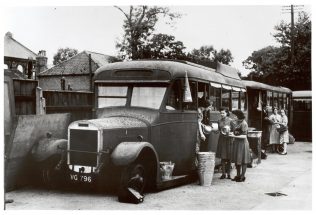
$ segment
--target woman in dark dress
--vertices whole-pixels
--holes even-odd
[[[230,179],[231,156],[231,152],[232,146],[231,138],[228,135],[229,130],[231,130],[232,130],[232,119],[228,117],[229,113],[228,109],[222,108],[220,110],[221,118],[218,122],[219,129],[220,133],[217,146],[216,157],[221,158],[222,171],[222,175],[219,179],[226,179],[224,178]],[[227,128],[229,129],[228,131]]]
[[[248,125],[246,121],[245,122],[245,117],[242,111],[240,110],[236,110],[232,112],[232,113],[237,116],[237,120],[235,124],[232,152],[232,162],[235,163],[237,171],[237,175],[233,180],[233,181],[240,182],[244,182],[246,178],[245,175],[247,167],[247,164],[251,162],[251,158],[249,150],[249,143],[247,139],[247,135]]]

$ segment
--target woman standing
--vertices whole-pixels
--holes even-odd
[[[286,155],[287,153],[287,145],[289,142],[289,133],[287,129],[286,131],[285,131],[281,133],[280,134],[280,144],[283,144],[284,149],[282,153],[280,154],[282,155]],[[281,119],[280,124],[281,124],[286,127],[287,127],[288,123],[288,118],[285,113],[285,110],[283,109],[282,108],[280,112],[281,114]]]
[[[275,145],[280,143],[280,135],[277,130],[278,125],[281,121],[281,117],[278,113],[278,111],[277,107],[274,107],[273,110],[273,114],[270,115],[269,120],[271,125],[270,126],[270,133],[269,144],[272,145],[273,148],[272,149],[274,153],[276,150]]]
[[[234,135],[232,151],[232,162],[235,163],[237,171],[237,175],[233,180],[233,181],[240,182],[244,182],[246,178],[245,175],[247,167],[247,164],[251,162],[251,158],[249,150],[249,143],[247,139],[247,135],[248,125],[246,121],[245,122],[245,117],[242,111],[240,110],[236,110],[232,113],[236,115],[237,119],[234,131]]]
[[[217,158],[221,158],[222,171],[222,175],[219,179],[226,179],[224,178],[230,179],[231,156],[231,152],[232,144],[231,139],[228,135],[227,131],[224,131],[228,128],[229,128],[228,133],[230,129],[231,131],[232,129],[232,119],[228,117],[229,113],[228,109],[224,108],[220,109],[221,118],[218,122],[218,125],[220,133],[217,147],[216,156]]]

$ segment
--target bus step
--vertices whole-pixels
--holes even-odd
[[[167,189],[169,188],[178,186],[190,183],[194,180],[192,176],[188,175],[182,175],[178,176],[172,176],[168,179],[162,179],[157,185],[157,190],[162,190]]]

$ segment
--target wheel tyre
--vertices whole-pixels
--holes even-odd
[[[57,188],[61,183],[61,181],[60,172],[54,169],[58,161],[57,162],[55,158],[51,158],[44,162],[44,163],[40,169],[40,175],[42,182],[43,185],[48,188],[53,189]]]
[[[130,165],[122,171],[121,180],[121,182],[119,186],[118,198],[120,202],[138,203],[143,202],[143,192],[146,186],[147,181],[147,177],[145,167],[144,165],[137,163]]]

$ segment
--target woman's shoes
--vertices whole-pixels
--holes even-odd
[[[239,176],[235,176],[232,180],[232,181],[236,181],[240,180],[240,177]]]
[[[236,182],[244,182],[246,178],[247,177],[240,177],[238,181],[237,179]]]
[[[220,178],[221,179],[225,179],[227,177],[223,174]]]
[[[284,152],[279,155],[287,155],[287,152]]]

